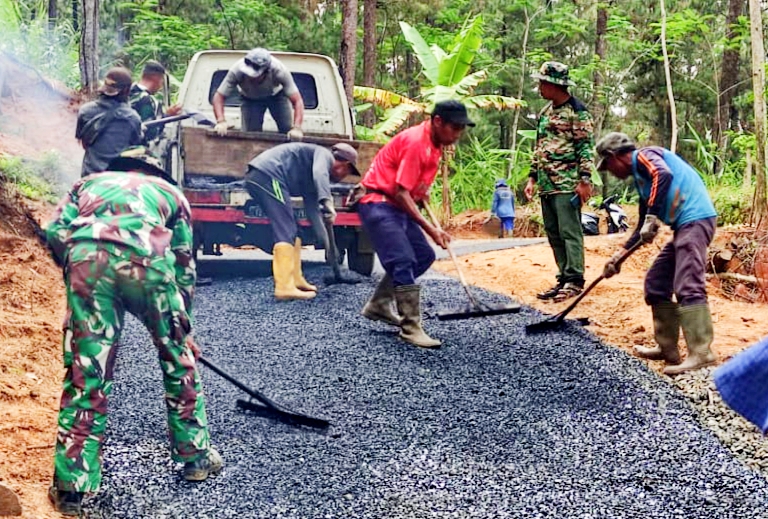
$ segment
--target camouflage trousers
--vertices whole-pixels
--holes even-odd
[[[172,260],[160,257],[155,259],[139,258],[117,245],[92,242],[80,242],[69,248],[65,276],[68,307],[63,340],[65,375],[60,409],[54,462],[57,485],[60,490],[87,492],[98,491],[101,479],[101,452],[107,418],[107,399],[112,387],[117,345],[123,325],[126,310],[138,317],[148,329],[158,350],[163,376],[172,459],[179,462],[194,461],[203,456],[209,447],[209,436],[201,381],[192,352],[186,344],[186,338],[190,330],[190,319],[175,281]]]

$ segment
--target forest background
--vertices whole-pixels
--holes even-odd
[[[530,75],[546,60],[562,61],[571,67],[572,93],[586,104],[594,117],[596,137],[613,130],[626,132],[640,143],[672,146],[700,171],[717,205],[721,224],[742,223],[754,217],[755,188],[765,181],[764,155],[756,144],[755,103],[751,48],[749,3],[759,4],[761,29],[766,2],[751,0],[672,0],[647,2],[639,0],[329,0],[0,0],[0,50],[71,88],[90,93],[108,68],[121,63],[138,73],[145,60],[155,59],[167,66],[177,87],[193,54],[199,50],[254,47],[325,54],[336,59],[351,97],[354,89],[359,138],[386,139],[402,121],[414,121],[412,103],[392,103],[397,96],[374,92],[371,87],[398,94],[424,107],[439,94],[467,99],[479,124],[462,139],[450,164],[451,211],[488,208],[496,178],[508,178],[522,201],[522,188],[527,176],[537,116],[544,104]],[[617,193],[627,203],[635,196],[630,185],[606,178],[596,198]],[[445,78],[445,62],[461,65]],[[443,192],[438,186],[433,195],[440,199]]]

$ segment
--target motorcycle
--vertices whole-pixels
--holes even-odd
[[[614,195],[604,199],[597,209],[605,211],[608,234],[612,234],[627,231],[629,227],[627,214],[615,201],[618,196]],[[582,228],[585,235],[599,235],[599,218],[598,214],[590,212],[581,212],[581,219]],[[595,207],[591,201],[590,206]]]

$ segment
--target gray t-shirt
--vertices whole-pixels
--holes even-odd
[[[257,99],[269,97],[281,92],[288,98],[299,91],[291,74],[282,62],[272,57],[269,68],[263,78],[254,79],[244,74],[241,69],[244,65],[244,59],[240,59],[229,71],[216,91],[226,98],[238,90],[243,97],[249,99]]]
[[[316,198],[318,202],[328,199],[332,199],[330,184],[330,174],[334,161],[333,155],[329,149],[319,145],[304,143],[284,143],[263,152],[250,162],[249,166],[287,186],[291,195],[305,197],[305,201]]]
[[[102,95],[98,100],[82,105],[78,113],[75,138],[82,140],[85,147],[81,175],[85,176],[89,174],[105,171],[111,161],[127,148],[142,144],[141,120],[137,112],[125,101],[121,101]],[[107,113],[114,110],[114,115],[110,117]],[[96,122],[95,117],[103,117]],[[93,138],[93,143],[85,142]]]

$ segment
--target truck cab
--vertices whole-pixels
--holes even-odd
[[[243,182],[248,163],[261,152],[289,140],[278,132],[274,120],[266,113],[262,132],[247,132],[240,130],[240,94],[234,94],[225,100],[226,121],[235,127],[222,137],[209,128],[197,127],[189,119],[165,129],[168,145],[166,153],[166,168],[183,189],[191,205],[196,251],[205,255],[219,255],[221,245],[237,246],[252,245],[271,253],[273,240],[268,220],[258,204],[248,195]],[[287,52],[270,52],[291,71],[304,101],[305,109],[303,128],[306,142],[329,147],[338,142],[346,142],[358,150],[358,171],[366,171],[380,144],[353,140],[354,122],[336,65],[331,58],[322,55]],[[200,51],[191,59],[179,92],[178,100],[185,110],[195,110],[214,120],[212,101],[213,96],[231,67],[246,54],[245,50]],[[363,229],[358,214],[346,208],[346,195],[361,178],[350,176],[331,186],[337,215],[334,229],[338,251],[345,252],[350,269],[369,276],[373,266],[374,256],[370,242]],[[292,197],[292,203],[303,243],[322,249],[325,245],[316,235],[305,215],[301,197]]]

